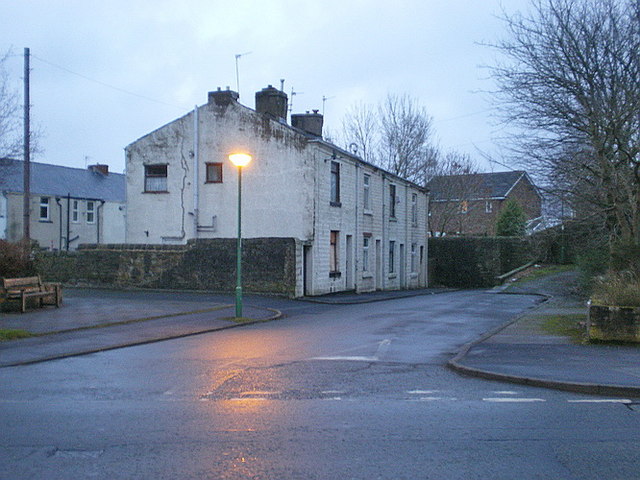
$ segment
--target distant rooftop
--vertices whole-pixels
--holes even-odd
[[[483,173],[460,175],[435,176],[428,182],[427,187],[430,191],[432,201],[453,201],[463,199],[504,199],[518,181],[524,176],[529,179],[525,171],[508,171],[506,172]]]
[[[31,186],[30,190],[32,194],[56,196],[63,197],[69,195],[76,198],[82,198],[115,202],[125,202],[125,175],[116,173],[103,173],[106,166],[96,166],[85,169],[67,167],[30,161],[31,169]],[[19,193],[24,192],[23,181],[23,161],[6,158],[0,158],[0,191]]]

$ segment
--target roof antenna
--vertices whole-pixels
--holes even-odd
[[[334,96],[327,97],[323,95],[322,100],[322,115],[325,116],[325,105],[326,101],[332,99],[336,97]]]
[[[235,54],[235,58],[236,78],[236,83],[237,91],[238,95],[240,93],[239,80],[239,72],[238,61],[240,57],[253,53],[250,51],[247,52],[242,53],[238,54]]]
[[[289,103],[289,113],[292,113],[293,103],[293,99],[294,95],[302,94],[305,92],[302,92],[294,91],[294,87],[292,85],[291,91],[291,95]]]

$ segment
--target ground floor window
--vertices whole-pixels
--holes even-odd
[[[412,242],[411,247],[411,272],[414,273],[417,271],[417,244]]]
[[[339,250],[339,231],[330,231],[330,243],[329,260],[330,274],[336,276],[339,272],[339,258],[338,254]]]
[[[389,274],[395,273],[395,241],[390,241],[389,244],[389,264],[388,262],[389,270]]]
[[[368,236],[364,236],[363,241],[363,255],[362,259],[363,271],[368,273],[369,269],[369,255],[370,237]]]
[[[50,198],[48,197],[40,197],[39,219],[43,221],[47,221],[50,220]]]

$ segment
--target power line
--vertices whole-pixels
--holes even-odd
[[[98,84],[125,94],[143,99],[152,102],[184,110],[191,110],[187,107],[169,103],[129,91],[124,89],[87,76],[69,69],[63,66],[54,63],[32,54],[30,58],[34,58],[48,65],[52,66],[68,73]]]

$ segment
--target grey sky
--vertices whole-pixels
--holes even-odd
[[[490,63],[495,53],[475,42],[494,40],[504,34],[504,25],[494,16],[500,12],[499,0],[415,0],[391,2],[355,0],[295,1],[289,0],[181,1],[150,0],[108,1],[68,0],[64,2],[2,0],[0,7],[3,28],[0,50],[14,49],[8,66],[17,90],[22,92],[23,47],[32,49],[31,96],[33,122],[43,128],[42,153],[35,160],[81,168],[87,163],[107,163],[115,171],[124,171],[124,146],[206,101],[208,90],[236,86],[235,54],[251,52],[239,59],[241,103],[254,108],[254,92],[271,84],[277,88],[284,77],[286,92],[301,92],[293,97],[293,113],[322,108],[325,95],[325,127],[331,132],[339,131],[344,110],[356,102],[377,103],[389,92],[406,93],[420,100],[432,116],[440,146],[478,156],[476,148],[494,153],[490,102],[480,91],[492,88],[482,64]],[[510,0],[504,4],[508,13],[526,7],[527,0]]]

